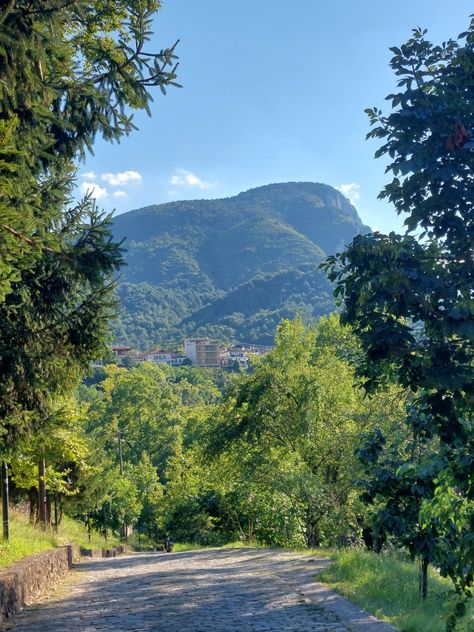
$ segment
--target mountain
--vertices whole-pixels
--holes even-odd
[[[225,199],[183,201],[145,207],[115,217],[113,230],[115,239],[125,239],[126,255],[118,290],[121,301],[121,312],[115,328],[115,339],[120,342],[142,347],[179,340],[185,335],[207,335],[221,339],[234,339],[271,345],[276,324],[283,318],[292,317],[297,311],[308,317],[315,317],[334,310],[331,286],[317,267],[324,257],[339,250],[356,235],[371,230],[362,224],[356,210],[340,192],[328,185],[316,183],[281,183],[259,187]]]

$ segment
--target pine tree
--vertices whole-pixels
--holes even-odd
[[[0,7],[0,440],[0,452],[5,460],[14,449],[18,438],[45,425],[54,397],[72,388],[92,358],[99,355],[105,340],[106,324],[114,309],[112,276],[121,263],[121,245],[113,242],[110,235],[110,219],[98,212],[90,198],[70,207],[77,164],[91,150],[97,134],[109,141],[117,141],[135,129],[130,110],[145,110],[150,114],[151,88],[159,87],[163,93],[168,85],[176,85],[174,47],[155,53],[145,51],[154,12],[160,7],[156,0],[119,0],[83,2],[72,0],[11,0]]]

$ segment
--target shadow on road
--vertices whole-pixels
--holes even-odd
[[[117,558],[92,560],[77,565],[78,585],[71,596],[58,598],[28,610],[18,618],[18,630],[32,630],[39,632],[74,630],[80,631],[105,630],[161,630],[165,632],[199,632],[274,630],[301,632],[319,630],[346,630],[341,626],[334,627],[335,619],[328,622],[329,613],[298,598],[296,591],[302,580],[309,581],[316,571],[328,563],[324,560],[309,561],[307,557],[260,549],[206,549],[198,551],[175,553],[138,553]],[[320,623],[327,627],[314,627]]]

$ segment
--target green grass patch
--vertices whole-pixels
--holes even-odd
[[[173,552],[190,551],[211,548],[230,549],[253,548],[267,548],[260,543],[253,540],[249,542],[236,541],[227,543],[223,545],[217,546],[207,545],[203,545],[192,543],[173,543]]]
[[[212,548],[230,549],[245,548],[262,548],[262,545],[254,541],[246,543],[241,541],[236,541],[217,546],[213,545],[206,545],[191,543],[173,543],[173,552],[189,551]]]
[[[255,540],[246,541],[236,540],[238,541],[231,542],[224,544],[221,548],[229,549],[250,548],[268,548],[267,546]]]
[[[106,548],[105,539],[95,531],[91,533],[91,543],[89,543],[86,526],[66,516],[62,520],[57,533],[50,529],[43,531],[38,527],[29,523],[28,515],[11,509],[10,538],[8,542],[0,539],[0,568],[5,568],[21,558],[46,550],[69,543],[74,543],[85,548]],[[118,538],[109,536],[107,546],[111,547],[119,544]]]
[[[191,543],[173,543],[173,552],[193,551],[198,550],[209,548],[211,548],[208,546]]]
[[[426,600],[422,600],[418,593],[419,565],[394,554],[381,555],[359,550],[350,549],[330,553],[334,563],[315,577],[332,589],[348,598],[379,618],[390,623],[403,632],[445,632],[445,618],[452,595],[452,585],[450,581],[442,578],[432,569],[429,575],[428,595]],[[474,605],[470,603],[467,615],[459,622],[459,632],[474,632]]]
[[[86,548],[98,549],[105,548],[111,548],[123,543],[120,538],[113,534],[109,530],[108,535],[107,542],[102,534],[94,530],[91,531],[91,538],[90,543],[86,526],[82,523],[72,519],[64,515],[57,535],[59,544],[65,544],[73,542],[81,547]]]
[[[313,548],[303,547],[291,547],[282,549],[294,553],[307,556],[309,555],[313,557],[329,559],[336,559],[337,554],[337,550],[332,548],[324,547]]]

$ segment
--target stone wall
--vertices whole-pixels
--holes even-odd
[[[24,606],[29,604],[37,597],[55,585],[60,579],[66,575],[78,553],[78,548],[72,545],[46,551],[20,560],[4,571],[0,572],[0,622],[17,612]]]
[[[80,548],[80,555],[84,557],[99,558],[104,558],[115,557],[120,554],[124,553],[124,546],[120,545],[111,549],[94,549]]]
[[[81,556],[96,557],[113,557],[124,552],[124,547],[120,546],[109,549],[80,549],[77,545],[71,544],[34,555],[20,560],[0,573],[0,623],[13,615],[23,607],[55,586],[67,573],[72,566],[74,561],[80,560]]]
[[[103,549],[94,549],[82,548],[81,546],[80,552],[81,556],[85,557],[96,558],[102,558],[103,556]]]

